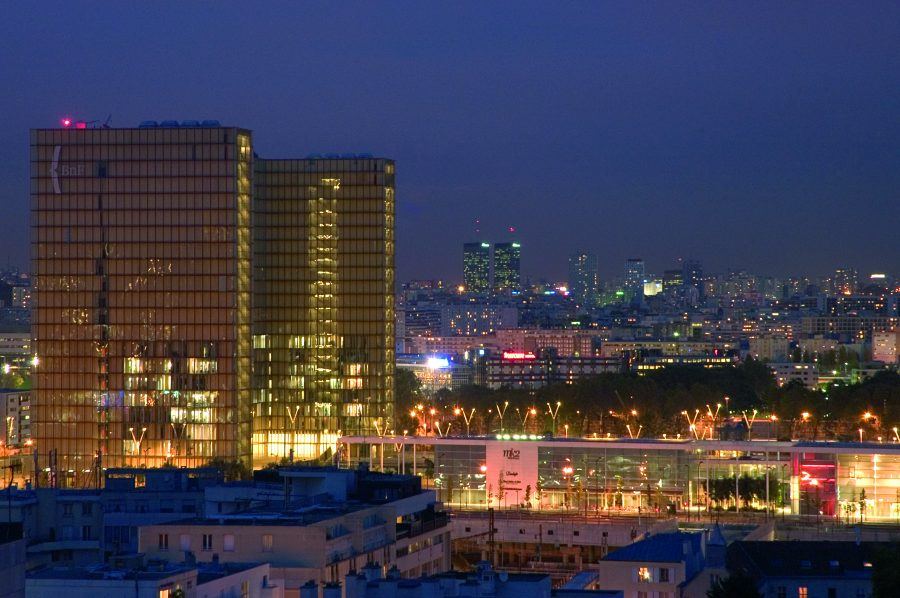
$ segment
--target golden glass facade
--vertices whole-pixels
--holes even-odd
[[[45,129],[31,131],[32,264],[36,290],[32,332],[38,363],[34,377],[33,430],[44,484],[79,485],[95,480],[98,455],[103,466],[200,466],[214,457],[262,463],[284,456],[314,456],[332,445],[337,432],[367,433],[389,425],[393,399],[394,163],[378,159],[262,160],[254,157],[250,131],[229,127],[158,127],[133,129]]]
[[[255,164],[254,230],[254,320],[253,341],[254,463],[259,464],[287,457],[306,458],[317,456],[334,445],[339,433],[372,434],[392,425],[394,354],[394,162],[363,157],[342,159],[257,160]]]
[[[96,456],[102,455],[102,466],[200,465],[215,456],[250,461],[249,391],[250,209],[252,155],[249,132],[235,128],[209,128],[34,130],[31,135],[32,252],[36,294],[33,322],[34,349],[40,361],[34,375],[34,432],[41,466],[52,484],[69,485],[83,483],[96,472]]]

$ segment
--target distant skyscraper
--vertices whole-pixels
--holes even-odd
[[[584,307],[594,306],[597,300],[599,288],[598,259],[595,254],[584,252],[577,252],[569,256],[569,279],[570,293],[578,305]]]
[[[518,291],[520,288],[520,261],[521,247],[519,243],[515,242],[510,242],[506,243],[495,243],[494,247],[493,268],[493,286],[495,291],[499,293],[510,291]]]
[[[850,268],[842,268],[835,271],[833,283],[833,292],[837,295],[850,295],[856,293],[858,282],[858,274],[857,270]]]
[[[643,258],[630,258],[626,260],[625,269],[625,286],[626,290],[630,290],[636,296],[641,296],[643,289],[643,283],[645,276],[645,270]]]
[[[695,260],[684,260],[682,267],[682,279],[684,286],[697,289],[699,299],[704,297],[704,286],[702,266],[700,262]]]
[[[491,244],[486,242],[464,243],[463,252],[464,285],[467,292],[478,294],[488,293],[491,288]]]
[[[372,433],[379,418],[383,427],[392,414],[394,346],[394,204],[393,161],[377,159],[263,160],[254,156],[250,130],[194,122],[127,129],[43,129],[31,131],[32,253],[36,303],[32,331],[39,366],[34,376],[33,431],[41,470],[50,467],[50,480],[60,485],[83,485],[102,466],[200,466],[215,457],[257,464],[290,455],[310,454],[341,431]]]
[[[679,269],[672,269],[668,270],[665,270],[663,274],[663,291],[670,292],[676,289],[680,289],[683,285],[683,271]]]

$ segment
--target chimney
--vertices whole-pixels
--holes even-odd
[[[318,598],[319,594],[318,587],[315,581],[309,579],[305,584],[300,587],[299,592],[299,598]]]
[[[373,581],[381,579],[381,567],[375,562],[370,562],[365,565],[362,571],[367,581]]]

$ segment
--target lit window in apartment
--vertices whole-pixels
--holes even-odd
[[[640,567],[638,570],[638,581],[643,582],[652,582],[652,576],[649,567]]]
[[[802,586],[798,588],[798,598],[808,598],[808,588]]]
[[[273,538],[272,534],[262,534],[262,552],[273,552]]]

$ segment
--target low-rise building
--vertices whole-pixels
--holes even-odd
[[[206,487],[222,483],[222,473],[214,468],[174,469],[123,468],[106,470],[104,488],[84,489],[33,488],[11,489],[7,500],[0,501],[0,518],[21,523],[28,553],[29,567],[35,567],[50,563],[84,565],[101,561],[114,555],[137,552],[137,529],[141,525],[194,517],[203,512]]]
[[[31,438],[31,426],[30,391],[13,389],[9,390],[0,390],[0,423],[3,427],[0,438],[5,446],[21,446]]]
[[[720,578],[727,576],[725,565],[725,541],[717,525],[711,530],[704,532],[672,532],[655,534],[612,552],[591,568],[599,572],[597,584],[600,588],[621,591],[627,597],[653,596],[657,598],[705,598],[707,590]]]
[[[729,571],[741,571],[756,580],[757,589],[762,596],[813,598],[818,597],[838,597],[867,598],[872,595],[872,571],[876,552],[888,544],[876,542],[821,541],[792,541],[737,541],[728,547],[727,562]]]
[[[25,598],[26,547],[23,537],[23,531],[21,523],[5,523],[0,525],[0,580],[0,598]]]
[[[538,388],[556,383],[573,383],[579,380],[596,376],[606,373],[618,373],[623,371],[623,361],[618,357],[591,357],[559,356],[550,351],[536,353],[529,351],[504,351],[498,355],[488,356],[484,361],[484,383],[490,388]]]
[[[173,467],[156,469],[142,468],[115,468],[106,471],[104,488],[99,494],[102,513],[102,526],[101,547],[105,556],[138,552],[138,528],[142,525],[172,521],[204,515],[205,489],[224,484],[221,470],[212,467],[183,469]]]
[[[421,478],[325,468],[283,468],[277,473],[285,487],[284,500],[233,513],[209,513],[204,517],[141,527],[139,537],[139,551],[155,559],[168,560],[187,552],[196,552],[200,561],[239,562],[270,562],[273,578],[289,592],[296,591],[307,582],[340,582],[350,571],[376,560],[388,567],[396,567],[405,578],[444,572],[450,568],[450,536],[449,519],[435,500],[434,491],[421,489]]]
[[[71,598],[119,598],[127,595],[136,598],[171,598],[179,594],[187,598],[284,598],[283,588],[270,582],[268,563],[213,563],[201,565],[192,562],[172,563],[157,561],[144,562],[139,555],[105,564],[93,564],[86,566],[54,566],[30,572],[25,583],[27,596],[37,598],[56,598],[61,595]]]
[[[404,354],[406,355],[397,355],[396,362],[397,369],[407,370],[412,372],[420,382],[422,386],[422,391],[429,395],[433,395],[438,391],[443,389],[454,390],[473,383],[472,365],[457,362],[444,355]]]
[[[807,363],[779,362],[767,364],[775,376],[778,386],[782,386],[795,381],[802,383],[807,388],[814,389],[818,387],[819,381],[819,373],[816,365]]]
[[[622,592],[569,587],[553,590],[550,575],[535,573],[512,573],[494,570],[488,561],[481,561],[471,572],[450,572],[413,579],[403,579],[395,567],[388,571],[387,576],[382,576],[382,568],[374,563],[366,566],[358,573],[351,572],[344,580],[345,598],[384,598],[398,596],[406,598],[455,598],[459,597],[532,598],[570,597],[575,598],[623,598]],[[311,598],[317,598],[318,594],[312,594],[313,587],[306,586]],[[305,598],[301,589],[301,598]]]
[[[760,336],[749,339],[749,353],[754,359],[777,362],[784,361],[790,357],[790,342],[786,337],[778,336]]]
[[[872,359],[890,365],[896,365],[900,359],[900,353],[897,352],[900,347],[900,330],[891,330],[893,331],[873,333],[872,352]]]

